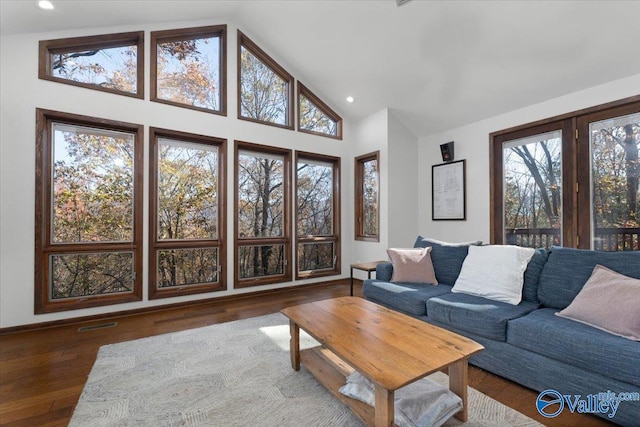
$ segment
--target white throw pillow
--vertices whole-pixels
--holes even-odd
[[[465,293],[515,305],[521,303],[525,269],[535,252],[535,249],[506,245],[489,245],[487,246],[469,246],[468,254],[464,261],[460,274],[455,283],[452,292]]]

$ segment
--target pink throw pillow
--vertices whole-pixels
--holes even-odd
[[[635,341],[640,341],[640,280],[623,275],[600,265],[596,265],[590,277],[581,290],[569,306],[555,315],[580,322],[604,331]]]
[[[397,249],[393,248],[387,250],[388,255],[393,265],[393,272],[391,282],[399,282],[418,283],[438,285],[431,259],[430,254],[432,247],[427,248],[405,249]]]

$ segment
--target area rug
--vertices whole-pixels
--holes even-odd
[[[362,422],[344,405],[314,379],[304,366],[297,372],[290,367],[288,318],[278,313],[268,315],[105,346],[101,347],[69,425],[77,427],[82,426],[225,426],[308,427],[363,426]],[[535,421],[470,388],[469,393],[470,420],[463,424],[451,418],[444,426],[538,426]],[[307,348],[318,344],[301,330],[301,348]],[[445,386],[449,378],[440,372],[429,377]]]

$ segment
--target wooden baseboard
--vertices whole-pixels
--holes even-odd
[[[0,328],[0,335],[63,326],[114,319],[148,313],[177,309],[187,307],[194,307],[202,305],[223,304],[235,301],[240,301],[251,298],[258,298],[275,295],[283,293],[302,292],[306,289],[312,288],[316,289],[334,286],[350,286],[349,279],[347,278],[308,284],[303,284],[274,289],[243,293],[242,294],[208,298],[204,299],[185,302],[164,304],[158,306],[118,311],[94,315],[71,318],[16,326],[12,327]]]

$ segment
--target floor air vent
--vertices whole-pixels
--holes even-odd
[[[97,324],[95,325],[85,326],[78,328],[78,332],[82,332],[100,329],[108,328],[117,326],[117,322],[109,322],[107,323]]]

